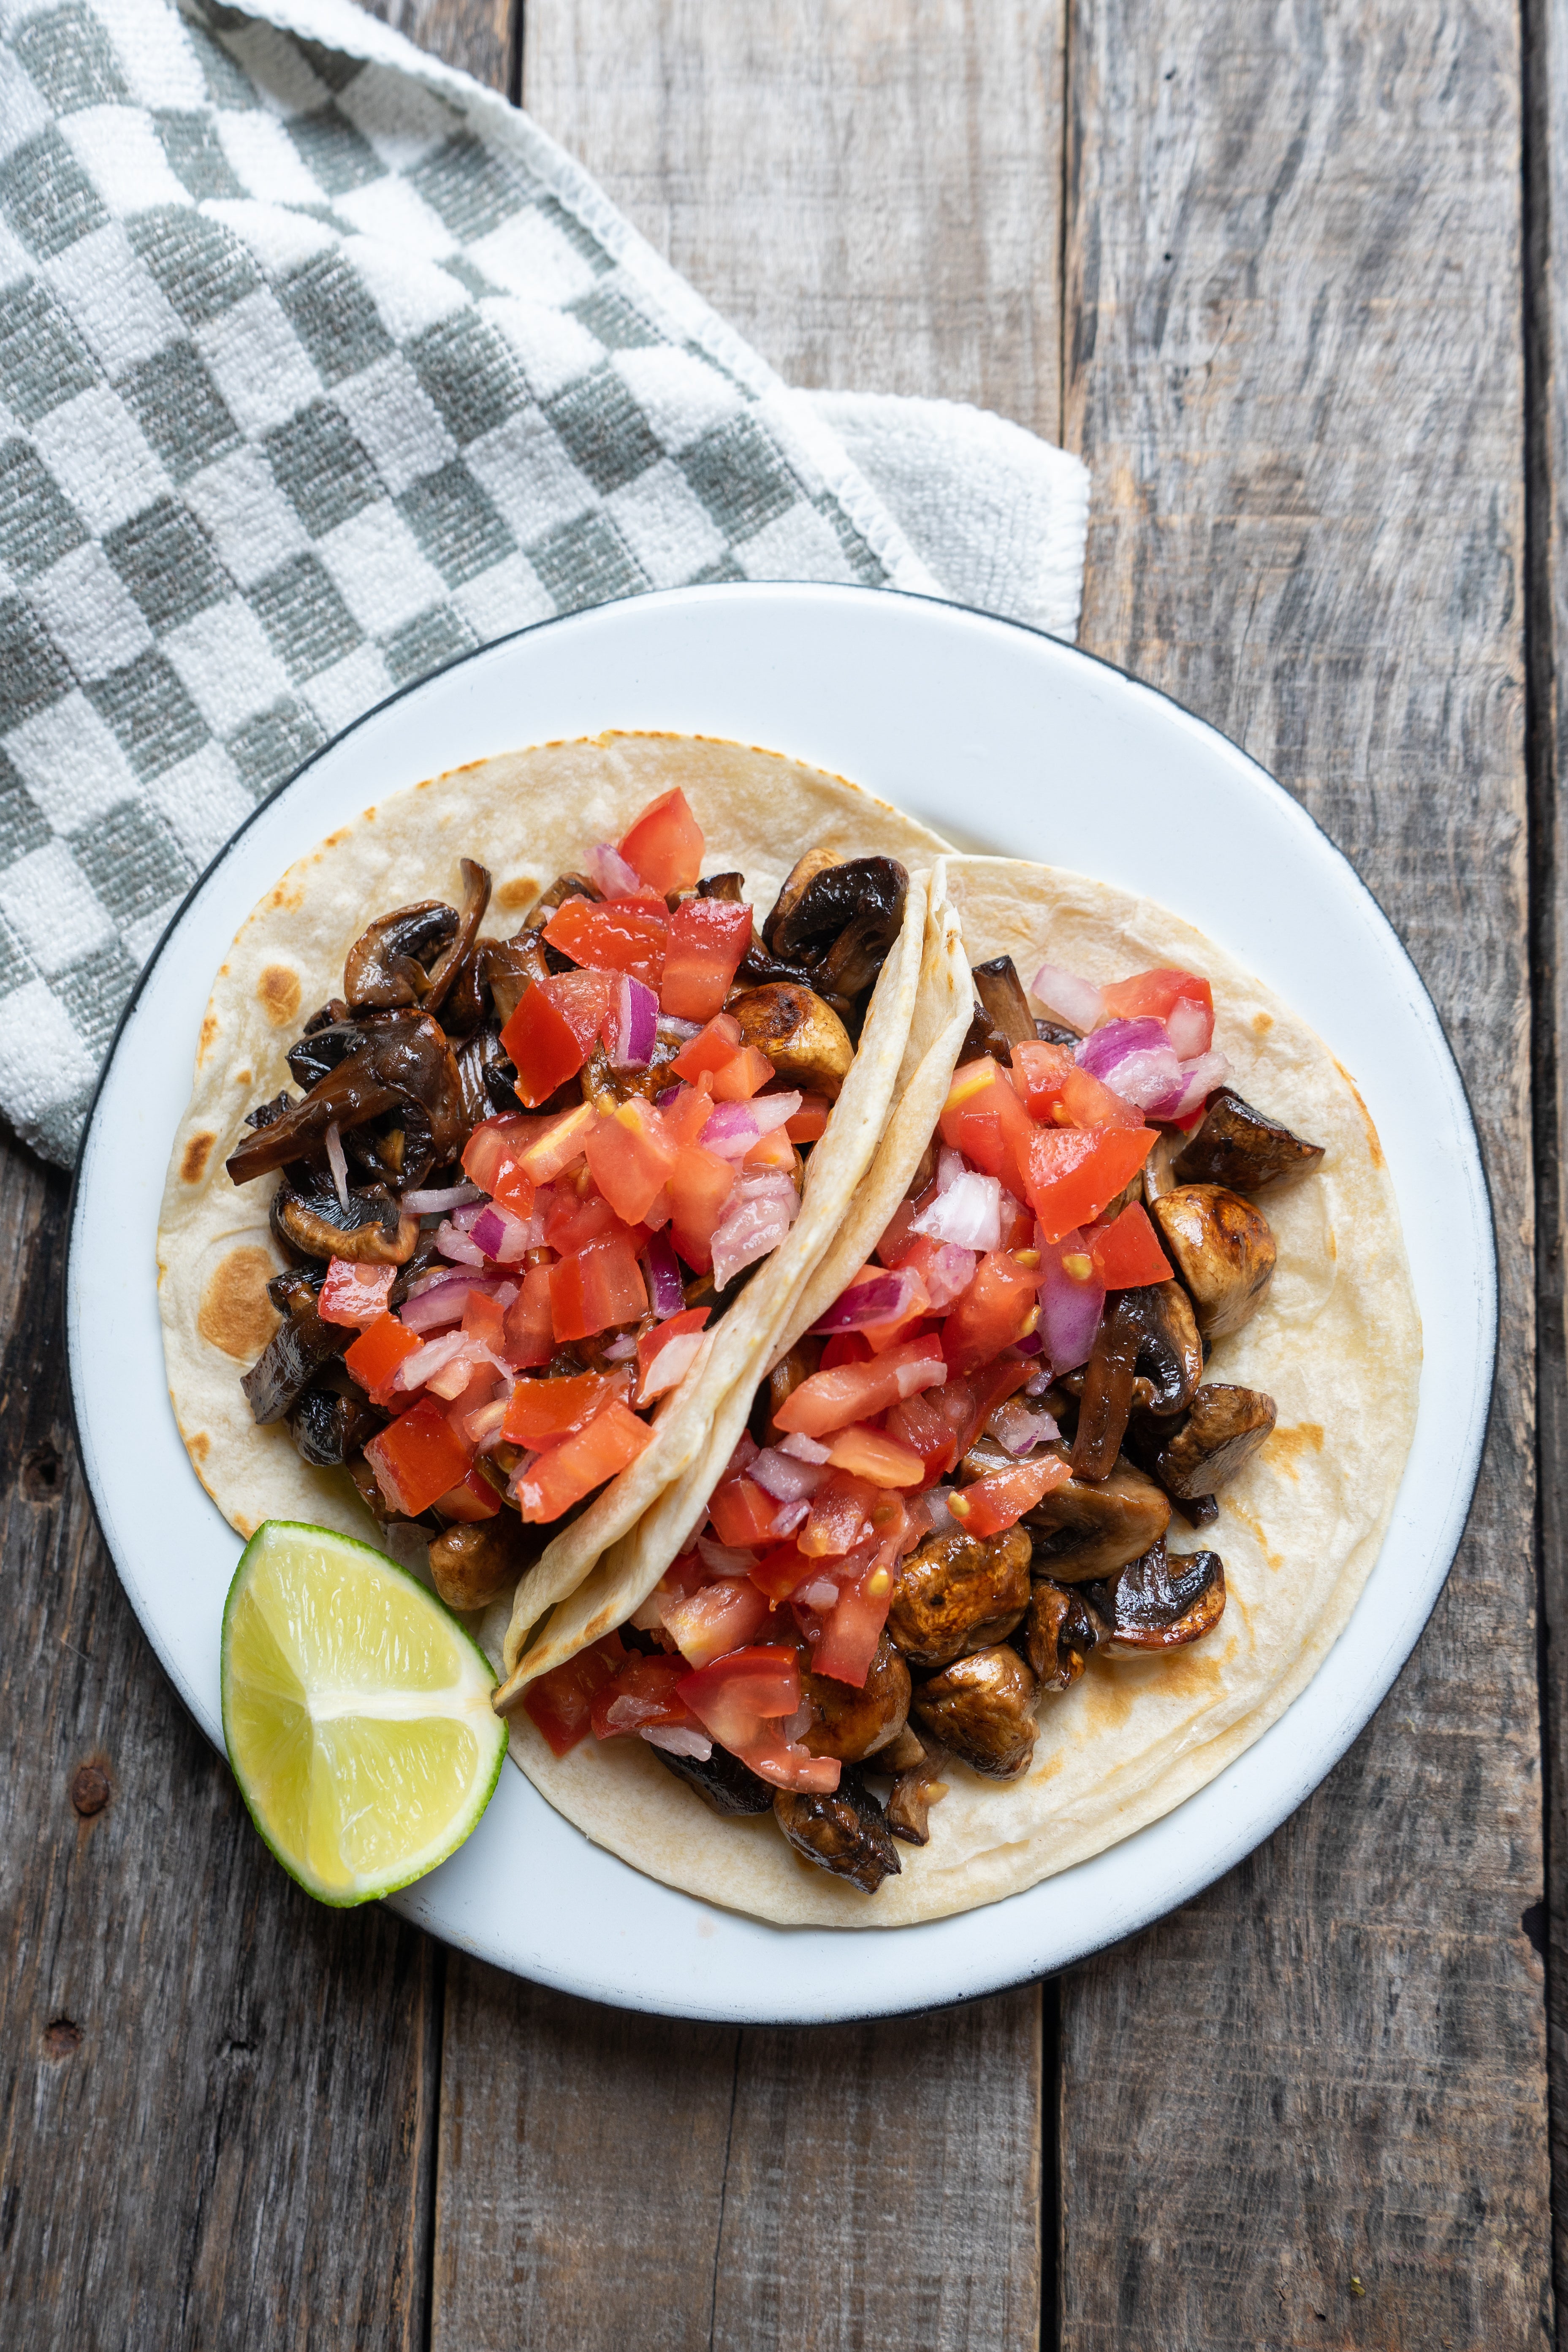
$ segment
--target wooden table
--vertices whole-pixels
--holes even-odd
[[[66,1183],[15,1148],[5,1160],[1,1277],[8,1700],[0,2336],[9,2347],[425,2346],[446,2352],[960,2347],[1515,2347],[1552,2337],[1552,2111],[1566,2112],[1563,1845],[1564,1389],[1558,1042],[1563,1021],[1556,667],[1568,614],[1565,414],[1553,307],[1568,294],[1568,17],[1546,3],[1478,0],[528,0],[521,41],[508,0],[403,0],[405,30],[525,100],[668,257],[796,383],[937,394],[993,406],[1085,455],[1095,484],[1082,643],[1159,684],[1243,742],[1320,817],[1394,917],[1449,1025],[1484,1139],[1502,1257],[1498,1403],[1468,1536],[1423,1642],[1375,1721],[1313,1800],[1248,1863],[1175,1916],[1063,1979],[942,2014],[858,2029],[742,2032],[649,2021],[556,1998],[446,1951],[384,1915],[318,1910],[271,1864],[138,1632],[95,1528],[71,1443],[59,1325]]]

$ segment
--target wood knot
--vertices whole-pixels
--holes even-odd
[[[58,1499],[63,1490],[63,1464],[58,1449],[47,1439],[25,1456],[21,1467],[20,1484],[24,1496],[33,1503],[47,1503]]]
[[[63,2016],[52,2020],[45,2030],[43,2040],[46,2056],[58,2061],[69,2057],[79,2048],[83,2040],[82,2029],[71,2020]]]
[[[112,1791],[109,1774],[102,1766],[95,1762],[83,1763],[75,1774],[70,1788],[70,1801],[78,1815],[84,1819],[90,1818],[100,1812],[109,1803]]]

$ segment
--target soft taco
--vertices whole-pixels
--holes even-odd
[[[778,1923],[889,1927],[984,1905],[1083,1860],[1165,1813],[1215,1776],[1275,1720],[1322,1664],[1375,1562],[1414,1431],[1421,1340],[1395,1204],[1375,1131],[1352,1081],[1304,1021],[1215,945],[1163,908],[1092,880],[1016,861],[952,856],[933,867],[921,987],[877,1160],[753,1377],[709,1402],[707,1443],[531,1643],[504,1654],[513,1752],[550,1802],[599,1843],[667,1884]],[[496,1657],[506,1628],[497,1610],[484,1630]]]
[[[688,1466],[706,1438],[706,1403],[756,1371],[865,1175],[882,1129],[917,997],[933,835],[849,783],[766,752],[707,739],[615,735],[497,756],[388,798],[302,857],[248,918],[218,975],[201,1030],[194,1092],[174,1143],[159,1227],[160,1301],[170,1387],[182,1434],[202,1482],[242,1534],[274,1517],[366,1534],[366,1511],[453,1607],[474,1610],[511,1591],[525,1570],[542,1608],[562,1598]]]

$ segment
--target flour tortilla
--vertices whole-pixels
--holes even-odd
[[[344,1472],[315,1470],[300,1460],[286,1424],[256,1425],[239,1382],[279,1322],[263,1286],[283,1263],[267,1222],[276,1175],[236,1188],[224,1171],[249,1108],[291,1083],[285,1055],[312,1011],[341,990],[344,955],[370,920],[422,897],[460,902],[462,856],[486,864],[496,886],[484,935],[510,935],[557,873],[577,867],[595,841],[619,839],[647,802],[679,784],[707,837],[707,870],[741,869],[750,899],[764,913],[791,866],[808,849],[825,845],[842,856],[889,854],[913,869],[905,927],[879,981],[848,1082],[811,1160],[797,1225],[716,1328],[713,1348],[658,1410],[654,1444],[552,1545],[531,1575],[563,1593],[686,1467],[706,1435],[705,1399],[768,1355],[776,1326],[863,1174],[879,1136],[914,1007],[926,909],[925,870],[945,846],[937,835],[849,782],[767,751],[706,738],[616,734],[511,752],[443,774],[365,811],[292,866],[247,919],[216,979],[200,1033],[193,1093],[174,1143],[158,1231],[159,1292],[169,1387],[182,1436],[202,1483],[241,1535],[275,1517],[312,1522],[386,1545]],[[426,1549],[415,1529],[393,1538],[416,1566]]]
[[[902,1871],[870,1897],[795,1855],[770,1819],[720,1820],[638,1740],[585,1741],[557,1760],[521,1709],[511,1717],[511,1751],[549,1801],[596,1842],[653,1876],[704,1899],[784,1925],[886,1929],[977,1907],[1071,1867],[1161,1817],[1220,1773],[1272,1724],[1311,1679],[1347,1620],[1377,1558],[1415,1428],[1421,1336],[1394,1195],[1375,1131],[1352,1082],[1308,1024],[1224,951],[1165,909],[1093,880],[1017,861],[953,856],[934,870],[928,941],[957,910],[965,963],[1011,953],[1026,983],[1043,959],[1102,982],[1161,964],[1194,969],[1213,979],[1219,1045],[1242,1096],[1327,1149],[1319,1172],[1259,1196],[1279,1249],[1274,1286],[1255,1320],[1215,1347],[1206,1377],[1268,1390],[1279,1409],[1276,1432],[1219,1498],[1218,1522],[1175,1548],[1213,1547],[1225,1559],[1228,1603],[1213,1636],[1167,1657],[1095,1659],[1071,1692],[1044,1697],[1035,1760],[1021,1781],[997,1785],[954,1762],[925,1848],[900,1847]],[[847,1223],[780,1328],[773,1360],[855,1273],[907,1188],[942,1099],[968,1022],[967,983],[952,1009],[953,967],[931,958],[915,1029],[934,1059],[901,1072],[887,1138]],[[655,1511],[689,1527],[724,1454],[717,1423],[699,1472]]]

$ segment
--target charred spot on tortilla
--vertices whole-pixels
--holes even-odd
[[[184,1184],[195,1186],[201,1182],[205,1173],[209,1158],[217,1139],[216,1134],[203,1129],[192,1135],[187,1140],[180,1163],[180,1178]]]
[[[253,1243],[232,1248],[217,1264],[204,1286],[196,1319],[198,1333],[212,1346],[237,1360],[249,1363],[269,1344],[280,1320],[268,1293],[276,1268],[267,1250]]]
[[[289,967],[280,964],[269,964],[264,968],[258,982],[258,995],[269,1025],[279,1027],[290,1023],[298,1013],[301,996],[301,984],[299,973]]]

